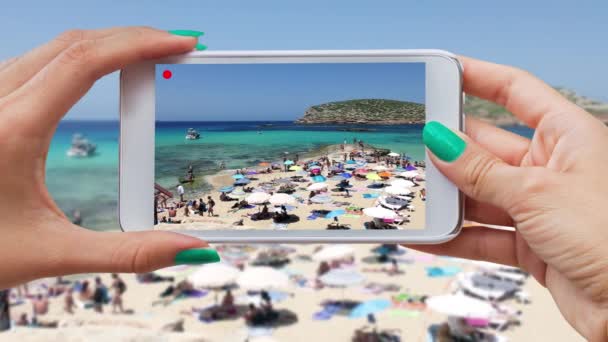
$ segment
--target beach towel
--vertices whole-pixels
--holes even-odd
[[[308,219],[306,220],[314,220],[318,218],[319,217],[318,215],[313,213],[314,214],[312,214],[306,218]]]
[[[341,217],[348,218],[360,218],[361,216],[362,215],[350,214],[345,214]]]
[[[379,194],[373,193],[375,194],[368,193],[364,193],[363,196],[363,198],[370,199],[377,198],[381,195]]]
[[[328,320],[330,319],[341,310],[340,306],[338,305],[325,305],[322,310],[318,312],[313,314],[313,320]]]
[[[447,266],[443,267],[427,267],[426,270],[427,276],[432,278],[437,277],[446,277],[453,276],[460,272],[462,270],[458,267],[454,266]]]
[[[189,290],[185,291],[179,296],[175,299],[195,298],[201,298],[207,295],[208,293],[208,291],[200,290],[192,289],[194,290]]]
[[[399,317],[403,317],[416,318],[420,316],[421,312],[419,311],[414,310],[398,309],[392,309],[388,311],[389,316]]]

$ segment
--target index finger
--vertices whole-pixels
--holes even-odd
[[[531,74],[523,70],[514,67],[496,64],[467,57],[459,56],[458,58],[464,66],[464,92],[496,103],[502,106],[531,128],[535,128],[546,113],[566,112],[574,114],[579,112],[580,108],[562,96],[559,92]]]

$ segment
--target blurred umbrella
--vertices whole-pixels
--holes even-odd
[[[405,171],[398,174],[402,177],[407,178],[413,178],[418,176],[420,174],[416,171]]]
[[[348,173],[344,172],[346,173],[342,173],[338,176],[344,177],[342,178],[348,179],[352,177],[352,174]]]
[[[393,157],[399,157],[400,155],[400,154],[395,152],[391,152],[387,155]]]
[[[496,310],[489,303],[467,296],[461,294],[451,295],[453,294],[446,295],[434,296],[427,299],[426,302],[427,307],[435,311],[449,316],[453,316],[469,318],[490,318],[496,314]]]
[[[375,181],[383,179],[376,173],[368,173],[366,176],[367,179],[370,180]]]
[[[236,180],[244,178],[245,176],[241,174],[235,174],[231,176],[233,177],[231,178],[238,179]]]
[[[353,247],[348,245],[340,244],[334,245],[328,245],[312,256],[312,260],[320,262],[325,261],[330,261],[347,258],[353,256],[355,252]]]
[[[291,171],[298,171],[302,170],[302,167],[297,165],[293,165],[295,166],[292,166],[288,169]]]
[[[356,306],[349,314],[349,318],[359,318],[366,317],[371,314],[377,313],[385,310],[391,307],[392,304],[390,300],[386,299],[375,299],[373,300],[369,300],[362,303]]]
[[[242,288],[248,290],[260,291],[261,290],[270,290],[274,289],[277,290],[284,289],[289,287],[289,279],[287,274],[270,267],[262,266],[250,266],[241,273],[237,279],[237,284]]]
[[[199,287],[212,289],[224,287],[235,283],[240,271],[234,267],[224,263],[218,263],[214,264],[209,264],[198,267],[193,273],[188,276],[188,279],[194,286]]]
[[[409,188],[414,186],[415,184],[412,182],[408,180],[402,179],[396,179],[390,182],[391,186],[402,187],[404,187]]]
[[[232,186],[224,186],[219,189],[219,192],[228,193],[234,190],[234,187]]]
[[[365,281],[365,278],[358,272],[354,270],[350,269],[334,269],[323,275],[319,279],[322,283],[329,286],[340,287],[347,287],[359,285]]]
[[[234,184],[237,185],[245,185],[250,183],[251,181],[250,179],[246,178],[240,178],[242,179],[237,179]]]
[[[267,167],[271,165],[270,163],[266,162],[262,162],[258,164],[259,166],[263,167]]]
[[[378,175],[383,178],[388,178],[392,176],[392,174],[391,173],[387,171],[382,171],[384,172],[380,172]]]
[[[332,200],[330,196],[324,195],[318,195],[311,198],[311,202],[316,203],[322,204],[325,203],[330,203]]]
[[[397,215],[394,211],[381,207],[373,207],[369,208],[365,208],[363,211],[364,214],[371,217],[381,219],[394,219],[398,216]]]
[[[282,205],[291,204],[295,202],[295,198],[292,196],[288,194],[284,193],[276,193],[271,196],[268,201],[272,204],[275,205]]]
[[[411,165],[408,165],[405,169],[408,171],[413,171],[417,170],[417,168]]]
[[[262,204],[268,202],[271,196],[268,194],[264,192],[255,192],[257,193],[253,193],[248,196],[247,195],[246,201],[251,204]]]
[[[412,191],[407,188],[393,185],[385,188],[383,190],[389,194],[396,195],[407,195],[411,193]]]
[[[327,183],[319,182],[321,183],[317,183],[311,184],[311,185],[307,187],[307,190],[313,191],[317,191],[325,189],[329,186],[328,185]]]
[[[332,218],[338,217],[347,213],[346,212],[344,209],[338,209],[330,212],[324,217],[328,219],[334,219]]]
[[[324,176],[318,175],[313,177],[312,178],[313,181],[318,183],[321,182],[325,182],[326,180],[326,178]]]
[[[294,163],[295,162],[291,160],[287,160],[283,163],[286,165],[293,165]]]

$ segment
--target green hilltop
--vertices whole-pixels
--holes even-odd
[[[385,99],[353,99],[353,100],[330,102],[309,107],[301,118],[299,118],[295,123],[304,124],[318,124],[320,123],[333,124],[405,124],[424,123],[425,117],[425,105],[417,103]]]

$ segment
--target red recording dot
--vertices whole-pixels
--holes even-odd
[[[162,75],[164,79],[170,79],[172,76],[172,72],[169,70],[165,70]]]

